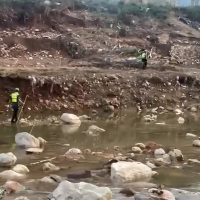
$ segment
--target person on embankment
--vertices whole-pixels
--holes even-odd
[[[145,69],[146,69],[147,65],[147,57],[145,49],[140,49],[139,51],[138,49],[139,57],[137,57],[137,59],[141,59],[142,63],[143,63],[142,68]]]
[[[19,88],[15,88],[15,92],[14,92],[10,95],[10,99],[12,106],[13,111],[13,115],[11,121],[11,123],[16,123],[18,119],[18,116],[17,116],[19,108],[19,101],[22,102],[19,98]]]

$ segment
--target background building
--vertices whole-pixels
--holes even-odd
[[[134,3],[145,4],[150,3],[152,4],[165,6],[166,5],[178,6],[178,0],[124,0],[125,3]]]

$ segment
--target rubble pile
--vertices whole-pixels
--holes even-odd
[[[171,61],[175,61],[174,62],[186,65],[191,64],[199,64],[200,62],[200,58],[199,60],[200,54],[200,47],[195,45],[189,45],[185,46],[185,45],[176,44],[171,47],[170,56],[171,54]]]

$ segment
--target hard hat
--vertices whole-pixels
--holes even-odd
[[[19,88],[15,88],[15,91],[19,91]]]

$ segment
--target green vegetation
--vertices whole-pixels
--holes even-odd
[[[180,8],[181,12],[183,15],[184,16],[188,18],[190,18],[190,20],[194,20],[200,22],[200,6],[196,6],[194,7],[190,7]]]
[[[149,16],[154,18],[161,19],[161,20],[166,19],[170,11],[172,11],[173,8],[169,6],[156,6],[152,4],[144,5],[139,5],[132,3],[130,4],[124,4],[119,5],[120,7],[120,13],[119,11],[118,15],[120,19],[124,19],[126,16],[127,15],[131,15],[129,14],[135,15],[139,17],[147,17]]]
[[[73,3],[73,9],[80,10],[87,10],[91,12],[100,13],[103,15],[103,13],[108,13],[117,15],[118,19],[122,20],[125,24],[130,25],[131,23],[131,16],[137,16],[141,18],[145,18],[149,17],[158,19],[159,20],[165,20],[171,11],[175,11],[175,13],[178,13],[177,16],[179,15],[190,19],[191,20],[195,20],[200,22],[200,6],[190,7],[184,7],[180,8],[168,6],[157,6],[152,4],[142,5],[131,3],[126,4],[120,1],[119,2],[115,1],[101,0],[51,0],[51,1],[64,3],[71,10]],[[6,8],[11,8],[15,11],[17,11],[25,13],[26,16],[32,13],[41,10],[37,8],[42,7],[42,0],[0,0],[0,11]],[[123,32],[122,30],[122,34],[124,34]]]

